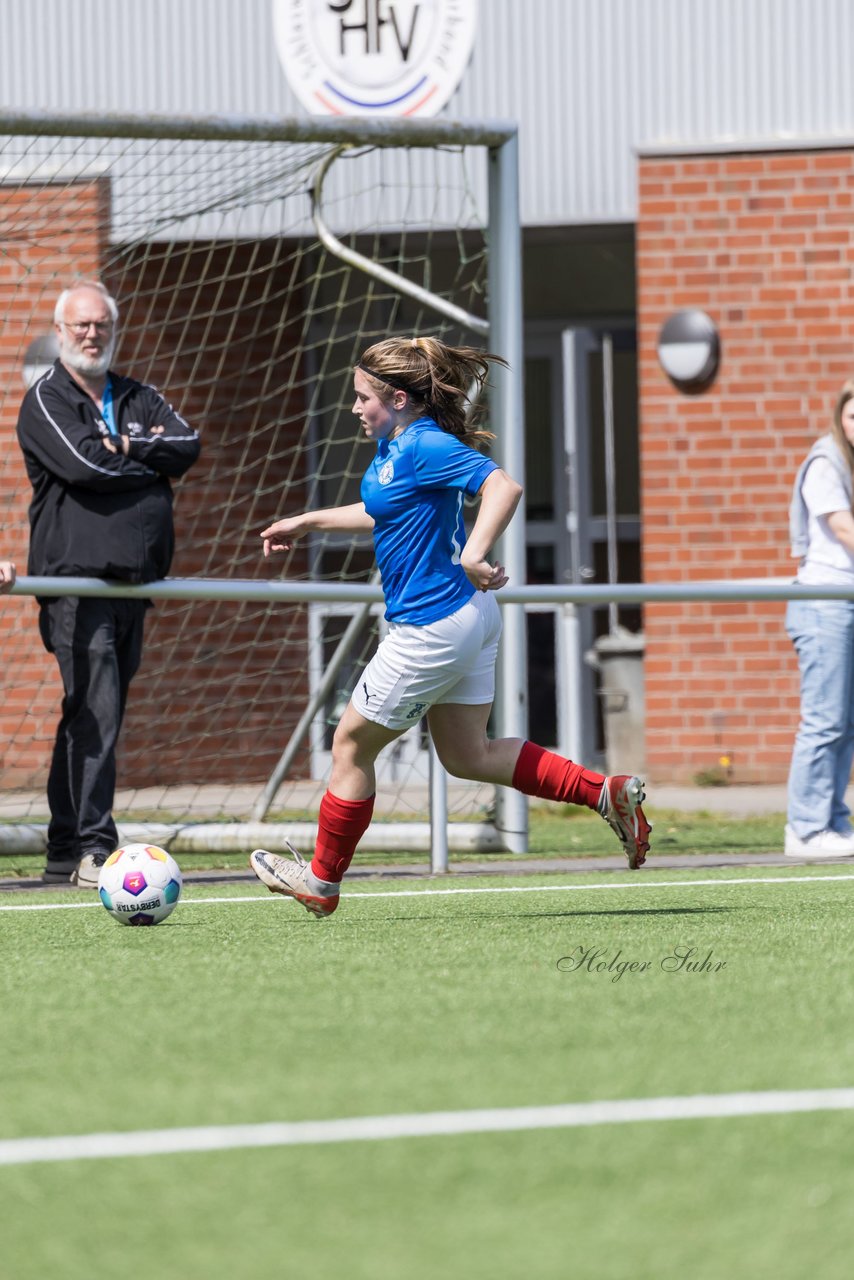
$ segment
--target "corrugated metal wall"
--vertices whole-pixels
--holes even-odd
[[[518,119],[521,133],[523,222],[527,225],[632,221],[635,215],[635,151],[648,144],[776,137],[850,137],[854,129],[854,77],[851,72],[853,0],[480,0],[479,31],[471,67],[445,114],[452,117]],[[304,114],[287,84],[274,49],[271,0],[0,0],[0,95],[5,108],[295,116]]]

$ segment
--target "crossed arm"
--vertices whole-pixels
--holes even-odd
[[[113,454],[121,453],[125,456],[129,456],[129,448],[130,440],[128,436],[124,435],[119,435],[115,441],[110,437],[106,436],[102,437],[102,443],[107,450]],[[150,428],[150,435],[162,435],[165,429],[162,425]]]
[[[41,380],[24,399],[18,419],[18,436],[29,470],[46,471],[67,484],[99,492],[117,492],[140,489],[158,482],[160,475],[175,477],[182,475],[200,454],[199,436],[151,389],[144,387],[140,402],[141,420],[157,424],[138,437],[120,436],[116,440],[98,434],[90,420],[76,412],[62,393],[47,380]]]

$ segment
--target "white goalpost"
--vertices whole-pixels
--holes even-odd
[[[370,540],[315,535],[283,559],[279,582],[266,584],[257,531],[283,512],[353,501],[370,456],[350,413],[352,367],[365,345],[394,332],[427,332],[496,350],[511,363],[493,374],[488,411],[496,459],[518,478],[523,472],[521,281],[515,126],[434,121],[273,120],[70,117],[0,113],[0,425],[4,495],[0,551],[25,565],[29,488],[13,433],[25,381],[51,360],[52,311],[58,292],[76,279],[101,278],[120,303],[122,330],[115,366],[156,385],[203,435],[203,459],[177,488],[175,578],[188,585],[184,595],[164,583],[149,619],[144,662],[133,685],[120,748],[116,821],[181,847],[241,848],[258,840],[258,823],[301,845],[309,841],[328,766],[331,728],[383,626]],[[0,789],[0,849],[29,849],[43,837],[44,783],[59,706],[59,677],[38,641],[33,595],[146,591],[100,583],[25,579],[4,608],[0,639],[2,770]],[[418,725],[379,760],[377,816],[364,847],[431,849],[435,869],[447,864],[447,848],[525,849],[527,802],[515,792],[445,781]],[[524,614],[506,606],[495,732],[524,737],[526,727]],[[524,517],[518,515],[500,551],[515,583],[525,579]]]

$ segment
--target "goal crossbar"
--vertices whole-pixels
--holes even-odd
[[[85,113],[63,114],[44,112],[0,111],[0,135],[110,137],[214,141],[288,142],[369,145],[435,146],[440,145],[500,147],[517,136],[518,128],[514,122],[501,121],[405,120],[394,118],[301,118],[221,116],[182,116],[156,114]]]

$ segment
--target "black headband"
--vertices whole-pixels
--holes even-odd
[[[420,400],[424,398],[409,384],[400,379],[395,378],[380,374],[364,364],[359,362],[356,367],[369,376],[394,388],[402,391]]]

